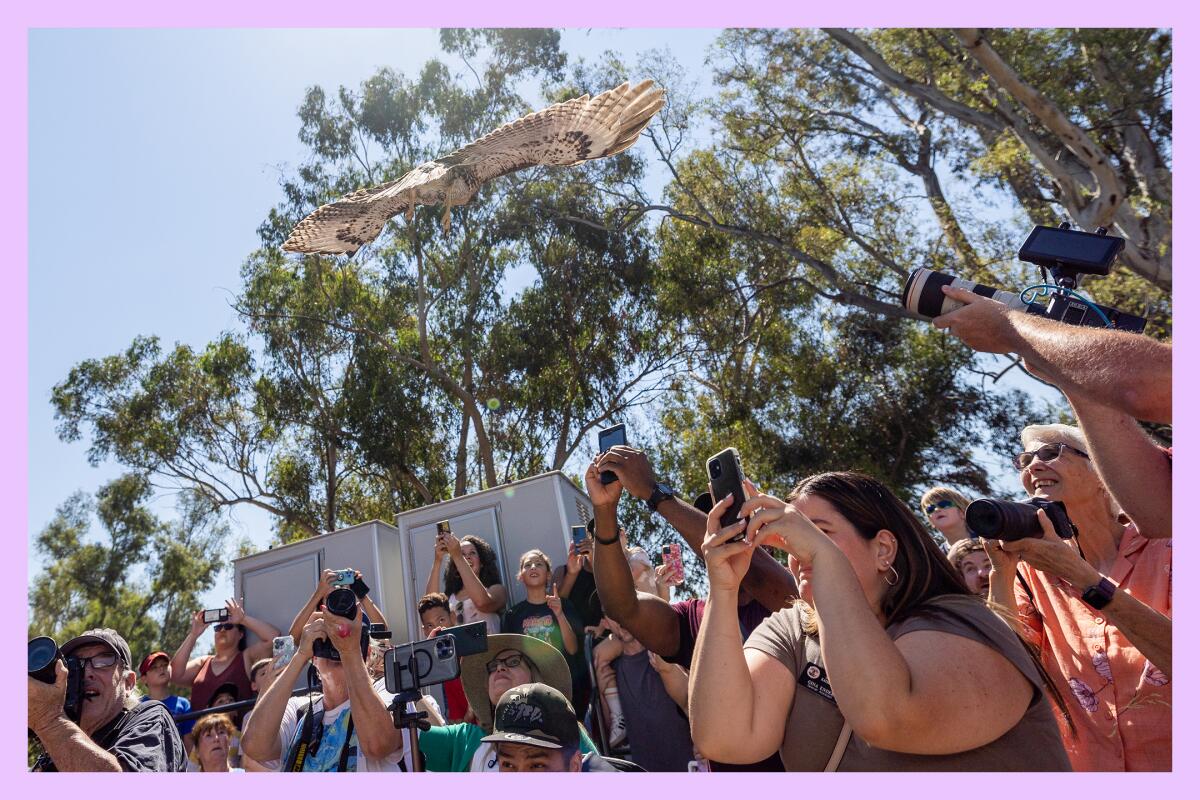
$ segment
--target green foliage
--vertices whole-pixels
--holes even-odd
[[[130,473],[103,486],[93,499],[81,493],[69,497],[34,542],[35,551],[45,559],[46,567],[30,587],[29,636],[49,635],[62,642],[92,627],[112,627],[127,639],[135,660],[156,649],[172,650],[185,637],[202,594],[212,587],[223,565],[223,548],[229,529],[213,515],[213,506],[194,492],[180,495],[177,520],[164,524],[146,506],[153,490],[144,478]],[[100,523],[100,533],[93,533],[93,517]]]

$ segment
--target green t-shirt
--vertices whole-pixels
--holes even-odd
[[[424,759],[425,770],[432,772],[481,772],[498,771],[498,762],[494,744],[481,742],[486,733],[480,726],[469,723],[458,723],[450,725],[433,727],[419,735],[419,747]],[[584,729],[580,725],[581,749],[584,754],[597,752],[594,744]]]

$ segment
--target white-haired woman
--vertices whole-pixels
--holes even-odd
[[[1027,426],[1022,433],[1023,450],[1012,459],[1028,496],[1061,502],[1077,532],[1071,539],[1059,538],[1044,511],[1038,511],[1043,536],[986,545],[993,564],[989,598],[1017,613],[1018,631],[1039,650],[1044,667],[1064,696],[1077,736],[1063,735],[1074,770],[1169,770],[1171,766],[1171,539],[1146,539],[1117,509],[1091,462],[1081,430],[1071,426],[1057,424]],[[1064,732],[1069,722],[1060,718]]]

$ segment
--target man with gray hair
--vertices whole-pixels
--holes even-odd
[[[45,750],[32,769],[44,772],[181,772],[186,770],[186,755],[175,724],[165,706],[157,701],[139,702],[130,649],[123,637],[107,627],[87,631],[65,643],[61,649],[63,656],[77,658],[83,669],[83,700],[78,722],[72,721],[64,710],[68,671],[62,661],[58,661],[55,682],[49,685],[31,677],[28,682],[28,726]]]

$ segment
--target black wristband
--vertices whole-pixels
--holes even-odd
[[[610,545],[618,543],[620,538],[619,534],[607,540],[599,538],[598,534],[593,534],[594,541],[598,544],[603,545]]]

